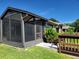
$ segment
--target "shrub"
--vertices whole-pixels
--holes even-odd
[[[45,33],[45,34],[47,41],[52,43],[52,42],[56,41],[57,37],[58,39],[58,34],[54,28],[50,27],[48,28],[46,28]]]

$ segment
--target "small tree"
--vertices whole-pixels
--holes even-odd
[[[58,34],[54,28],[50,27],[48,28],[46,28],[45,35],[48,42],[50,41],[50,43],[52,43],[58,38]]]

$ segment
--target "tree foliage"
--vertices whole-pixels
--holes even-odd
[[[53,18],[48,19],[55,22],[59,22],[59,21]]]
[[[79,19],[76,19],[76,21],[72,23],[72,26],[76,28],[74,29],[77,31],[79,31]]]
[[[71,23],[64,23],[64,25],[69,26],[71,26],[72,28]]]

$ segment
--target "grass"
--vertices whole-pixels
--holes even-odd
[[[0,59],[72,59],[72,58],[63,54],[60,54],[55,51],[47,49],[47,48],[40,47],[36,46],[29,48],[25,49],[21,48],[15,48],[4,44],[0,44]]]

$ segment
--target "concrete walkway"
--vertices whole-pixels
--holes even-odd
[[[42,43],[35,45],[38,46],[39,46],[52,49],[57,49],[57,46],[55,45],[50,44],[52,43],[48,43],[42,42]]]

